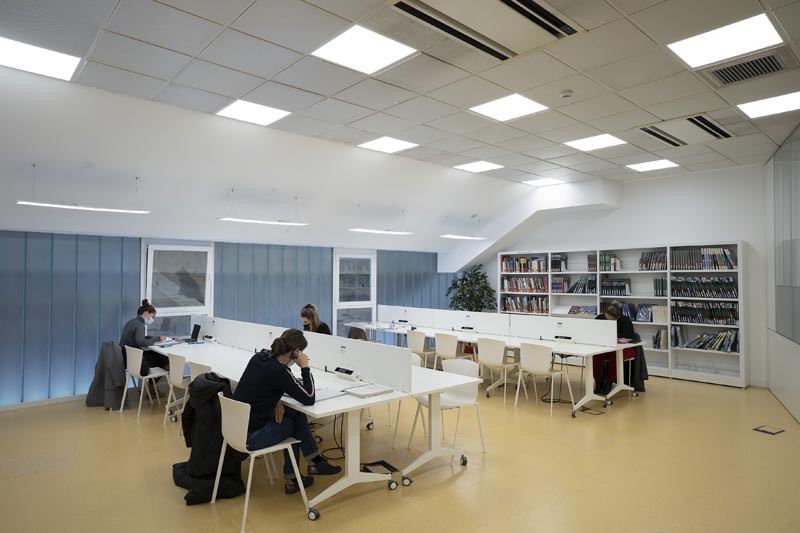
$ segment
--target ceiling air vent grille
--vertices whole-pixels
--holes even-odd
[[[533,0],[500,0],[505,4],[527,18],[532,22],[557,38],[562,38],[577,33],[577,30],[543,7]]]
[[[717,78],[718,82],[722,85],[726,85],[751,79],[784,70],[784,67],[776,55],[770,55],[763,57],[716,69],[710,71],[710,74]]]
[[[640,128],[640,131],[671,147],[676,147],[708,142],[718,139],[726,139],[732,137],[731,133],[705,115],[696,115],[662,122]]]

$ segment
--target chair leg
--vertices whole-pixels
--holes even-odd
[[[421,424],[423,431],[423,435],[426,439],[427,437],[427,423],[425,418],[425,414],[424,410],[420,410],[420,418]]]
[[[145,387],[147,380],[148,382],[147,378],[142,378],[140,381],[140,385],[145,388],[144,389],[145,393],[146,393],[151,406],[152,406],[152,396],[149,390],[149,388]]]
[[[223,465],[226,447],[227,445],[226,441],[223,439],[219,461],[213,490],[212,495],[211,503],[215,503],[218,490],[218,486],[221,478],[221,473]]]
[[[270,463],[269,458],[271,454],[266,454],[264,457],[264,462],[268,476],[269,482],[271,486],[274,485],[274,482],[272,470]]]
[[[121,413],[124,408],[129,384],[132,379],[129,375],[125,383],[124,389],[119,411],[120,411]],[[134,381],[134,385],[135,387],[135,383]]]
[[[507,388],[507,380],[508,382],[507,375],[507,367],[503,366],[503,381],[504,401],[504,405],[506,404]]]
[[[402,400],[401,399],[398,403],[396,418],[395,423],[395,428],[393,437],[393,441],[392,448],[394,449],[396,446],[396,442],[399,425],[399,421],[402,402]]]
[[[566,381],[570,398],[572,406],[573,412],[575,408],[575,403],[573,394],[570,383],[568,373],[566,376]]]
[[[515,398],[515,402],[514,406],[517,407],[518,403],[519,395],[519,391],[523,383],[522,376],[522,371],[520,371],[518,375],[517,387],[516,389]]]
[[[418,404],[413,423],[409,439],[407,448],[410,448],[417,422],[421,409],[421,405]]]
[[[455,450],[456,447],[457,437],[461,411],[461,407],[458,407],[457,418],[455,428],[454,437],[453,441],[452,446]],[[451,455],[451,465],[455,458],[454,454],[452,457]]]
[[[166,422],[169,415],[170,404],[174,401],[177,402],[177,398],[174,398],[174,394],[172,384],[170,381],[169,386],[169,390],[167,399],[165,407],[165,412],[163,421],[162,426],[166,425]]]
[[[551,374],[550,377],[550,416],[552,417],[553,412],[554,394],[554,384],[555,380],[553,374]]]
[[[536,383],[536,376],[535,374],[531,374],[531,378],[533,385],[534,389],[534,393],[536,401],[538,401],[539,397],[537,388]]]
[[[155,391],[157,400],[157,402],[160,406],[160,398],[158,390],[158,379],[157,377],[154,381],[153,379],[153,387]]]
[[[476,401],[475,406],[481,440],[483,453],[486,453],[486,447],[485,443],[481,417],[480,412],[479,405]]]
[[[250,460],[248,476],[243,514],[241,530],[241,533],[245,533],[246,520],[248,509],[250,491],[253,474],[254,459],[253,456],[250,456]],[[298,476],[298,482],[301,487],[302,485],[302,481]],[[224,451],[221,455],[221,458],[224,458]],[[290,451],[290,456],[293,455]]]
[[[141,410],[142,402],[145,393],[147,380],[142,378],[141,382],[141,386],[138,409],[137,414],[137,420],[139,419]]]
[[[300,472],[293,452],[291,448],[289,450],[289,455],[292,465],[296,480],[298,484],[303,501],[304,507],[307,511],[309,509],[309,505],[306,493]]]
[[[392,425],[391,403],[389,402],[387,402],[388,413],[389,423],[389,427],[393,426]]]

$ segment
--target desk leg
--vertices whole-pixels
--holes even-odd
[[[587,403],[592,400],[605,401],[605,397],[594,393],[593,361],[593,356],[584,356],[584,396],[576,402],[574,412],[576,412]]]
[[[313,507],[351,486],[360,483],[379,481],[387,481],[391,479],[391,474],[361,472],[360,467],[360,418],[361,414],[360,410],[345,412],[345,471],[344,476],[311,500],[308,506]]]
[[[463,455],[462,450],[454,448],[445,448],[441,446],[442,436],[442,427],[440,401],[440,393],[429,394],[428,438],[428,450],[415,460],[411,464],[401,471],[404,478],[403,483],[405,485],[410,484],[410,480],[406,481],[405,477],[413,471],[435,458],[440,457],[451,457],[457,455]],[[465,464],[464,458],[461,464]]]
[[[623,348],[616,351],[616,360],[617,372],[616,385],[608,394],[606,398],[611,398],[621,391],[625,390],[630,391],[635,390],[630,386],[624,384]]]

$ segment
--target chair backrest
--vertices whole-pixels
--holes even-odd
[[[435,333],[435,345],[436,353],[441,357],[449,357],[451,358],[456,357],[457,353],[458,339],[456,336],[443,333]]]
[[[125,346],[127,369],[128,374],[134,378],[141,379],[141,369],[143,357],[143,350],[129,346]]]
[[[535,344],[525,343],[521,343],[520,348],[520,366],[523,370],[531,372],[539,372],[546,373],[550,371],[552,363],[552,356],[553,350],[549,347]]]
[[[426,334],[418,330],[409,330],[407,333],[408,346],[411,350],[413,352],[420,355],[424,353],[425,350]]]
[[[184,373],[186,362],[186,357],[170,353],[168,353],[169,364],[170,368],[169,373],[169,378],[172,385],[179,388],[184,388]]]
[[[229,446],[240,452],[248,453],[247,446],[247,432],[250,416],[250,405],[246,403],[241,402],[225,397],[221,391],[218,393],[221,409],[221,428],[223,437]]]
[[[466,403],[477,401],[479,386],[479,382],[467,384],[450,389],[443,394],[443,398],[448,402],[457,403],[465,402]],[[467,359],[451,359],[442,361],[442,371],[472,377],[478,377],[479,373],[479,364]]]
[[[411,366],[421,367],[421,362],[422,358],[423,357],[418,354],[412,352],[411,355]]]
[[[212,370],[210,366],[189,361],[190,377],[190,381],[192,382],[200,375],[211,372]]]
[[[506,350],[505,342],[499,340],[478,337],[478,362],[489,365],[499,366],[503,364]]]
[[[350,327],[348,334],[348,339],[363,340],[367,340],[366,330],[356,327]]]

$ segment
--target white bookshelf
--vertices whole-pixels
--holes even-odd
[[[745,279],[746,265],[743,241],[730,241],[722,243],[701,243],[629,248],[567,251],[527,252],[502,252],[498,254],[498,308],[502,313],[531,314],[542,316],[564,316],[576,318],[591,318],[600,313],[602,305],[614,300],[635,305],[648,304],[667,307],[667,322],[632,321],[643,341],[649,373],[654,375],[741,387],[748,386],[747,309],[743,297],[746,293]],[[710,278],[733,278],[738,297],[672,296],[672,277]],[[696,305],[736,305],[738,309],[738,324],[688,323],[676,320],[672,312],[673,306],[680,302]],[[671,331],[674,326],[680,326],[685,344],[703,334],[737,332],[739,353],[673,346]],[[703,248],[728,249],[736,259],[736,268],[728,269],[689,265],[685,262],[693,253],[695,258]],[[569,277],[569,287],[582,278],[594,279],[597,294],[554,292],[553,277]],[[508,277],[540,277],[540,287],[546,284],[547,292],[505,291],[501,288]],[[503,272],[503,259],[535,258],[547,267],[545,272]],[[603,280],[616,280],[616,288],[624,284],[629,294],[603,294]],[[668,348],[652,348],[653,337],[659,329],[666,332]],[[652,260],[657,252],[662,255],[664,264],[639,265],[641,256],[647,253]],[[525,298],[537,297],[546,308],[534,306],[535,312],[522,310]],[[663,295],[656,295],[654,283],[655,278],[664,280]],[[507,298],[520,298],[517,309],[506,309]],[[552,271],[554,258],[561,258],[561,271]],[[581,314],[569,314],[579,306],[588,312]],[[654,270],[639,270],[642,266]],[[618,261],[609,261],[610,256]]]

